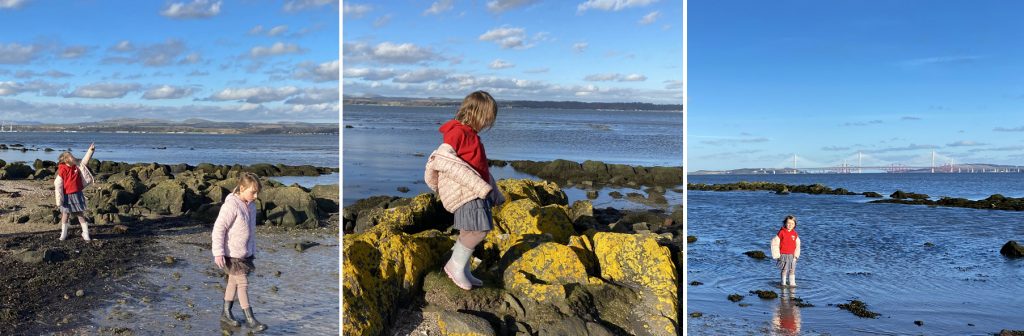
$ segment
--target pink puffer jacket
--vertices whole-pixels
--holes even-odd
[[[459,157],[453,147],[443,142],[429,157],[426,166],[424,177],[425,182],[432,190],[436,192],[446,210],[453,213],[464,204],[475,199],[485,199],[489,197],[495,205],[503,203],[504,198],[498,190],[492,174],[491,180],[485,182],[473,168]]]
[[[213,227],[212,235],[212,256],[223,256],[241,259],[255,254],[256,212],[256,205],[254,201],[247,204],[232,192],[225,198]]]

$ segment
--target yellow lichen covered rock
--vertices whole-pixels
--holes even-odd
[[[495,227],[487,234],[485,249],[497,249],[500,255],[504,255],[510,248],[527,240],[529,236],[550,235],[551,240],[566,245],[570,236],[575,232],[566,212],[566,207],[558,205],[539,206],[531,199],[520,199],[506,204],[495,215]]]
[[[404,233],[391,226],[378,226],[363,233],[346,236],[343,245],[343,313],[346,317],[344,327],[346,334],[359,335],[376,335],[380,334],[396,303],[417,290],[425,273],[430,270],[439,267],[441,257],[453,244],[449,238],[434,230],[422,232],[414,235]]]
[[[647,315],[643,333],[657,335],[672,334],[677,331],[678,324],[676,320],[678,305],[676,272],[669,248],[658,245],[654,235],[639,235],[602,232],[595,234],[593,238],[594,250],[600,267],[601,277],[607,280],[640,289],[645,306],[637,309]],[[641,331],[630,332],[636,334]]]
[[[439,219],[446,212],[439,201],[433,193],[424,193],[408,200],[408,204],[401,205],[386,209],[375,209],[366,215],[374,218],[368,221],[377,226],[389,226],[407,231],[416,231],[433,228],[439,228],[445,221]],[[367,229],[369,225],[366,227],[360,228],[359,232]]]
[[[497,182],[499,188],[507,202],[523,199],[530,199],[535,203],[541,205],[548,205],[553,204],[564,205],[568,205],[568,200],[565,194],[556,183],[545,181],[539,181],[527,179],[504,179]]]
[[[506,289],[520,297],[526,297],[538,302],[550,302],[564,300],[566,296],[565,284],[588,284],[588,279],[585,267],[569,247],[562,244],[547,242],[527,251],[520,257],[506,268],[503,279]]]
[[[593,242],[591,237],[585,235],[581,236],[571,236],[569,240],[568,246],[572,249],[583,264],[590,275],[599,275],[598,264],[594,250]]]

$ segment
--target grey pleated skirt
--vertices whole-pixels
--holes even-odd
[[[459,207],[454,213],[454,228],[463,231],[488,231],[493,229],[491,208],[489,200],[479,199],[474,199]]]
[[[782,254],[780,258],[779,258],[777,262],[777,266],[779,269],[784,271],[795,270],[797,260],[793,254]]]
[[[226,274],[233,275],[248,275],[256,269],[254,262],[254,256],[251,256],[243,258],[239,258],[225,257],[225,266],[224,270]]]
[[[71,194],[64,194],[62,204],[60,207],[60,211],[63,213],[80,213],[85,211],[86,206],[86,202],[83,192],[79,191]]]

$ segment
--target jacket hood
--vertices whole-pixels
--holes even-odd
[[[242,200],[234,193],[229,193],[227,197],[226,197],[224,201],[225,203],[230,202],[236,203],[239,207],[244,208],[246,207],[246,203]]]
[[[440,127],[439,130],[440,133],[445,134],[454,129],[458,128],[464,130],[462,131],[467,131],[471,132],[476,133],[472,128],[459,122],[458,120],[452,119],[447,122]]]

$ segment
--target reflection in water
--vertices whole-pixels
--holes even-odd
[[[787,287],[782,289],[779,299],[779,304],[775,311],[772,319],[772,323],[775,331],[782,335],[798,335],[800,331],[801,323],[800,311],[794,298],[796,298],[796,288],[792,287]]]

